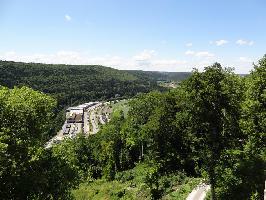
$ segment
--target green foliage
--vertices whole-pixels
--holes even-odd
[[[183,136],[178,131],[179,127],[176,126],[175,120],[176,114],[179,110],[179,108],[176,104],[176,93],[163,93],[153,92],[146,95],[141,95],[129,103],[130,108],[127,119],[122,129],[123,138],[125,138],[127,147],[134,152],[135,160],[143,160],[144,158],[160,165],[160,167],[167,171],[168,170],[184,169],[183,167],[189,159],[186,154],[187,147],[183,142]]]
[[[53,156],[43,148],[47,134],[50,132],[50,121],[53,115],[53,109],[56,105],[55,100],[48,96],[25,87],[19,88],[9,89],[2,87],[0,89],[0,122],[1,120],[0,132],[0,199],[29,199],[36,198],[47,199],[69,197],[68,189],[71,188],[75,181],[75,175],[69,167],[59,158]]]
[[[85,136],[80,134],[77,138],[64,140],[63,142],[58,145],[55,145],[52,149],[53,155],[62,159],[67,165],[71,167],[72,170],[76,172],[77,176],[76,178],[77,178],[81,181],[88,180],[99,177],[100,175],[100,169],[98,163],[100,162],[95,157],[93,153],[94,149],[93,145],[94,141],[94,138],[92,137],[85,138]]]
[[[245,83],[246,85],[245,98],[241,105],[241,113],[240,126],[243,133],[242,143],[240,147],[229,151],[224,152],[223,159],[219,167],[219,174],[218,179],[219,183],[218,194],[220,199],[263,199],[263,194],[265,177],[266,159],[265,143],[266,129],[266,55],[259,61],[259,65],[255,67],[254,71],[246,78]]]
[[[56,131],[59,131],[65,119],[65,108],[71,106],[86,102],[95,101],[130,98],[139,93],[145,93],[154,90],[162,90],[163,88],[158,86],[155,80],[149,78],[147,79],[142,76],[136,76],[128,72],[114,69],[107,67],[95,65],[59,65],[35,63],[27,63],[7,61],[0,61],[0,86],[2,85],[11,88],[15,86],[19,87],[23,86],[27,86],[39,91],[41,91],[54,97],[57,101],[58,105],[55,111],[56,116],[52,125],[54,135]]]
[[[104,179],[99,179],[95,181],[81,184],[79,188],[73,191],[75,199],[160,199],[164,195],[166,195],[172,192],[178,187],[182,184],[186,182],[186,177],[183,173],[163,175],[156,175],[154,167],[148,164],[142,163],[136,166],[135,168],[128,170],[116,173],[115,180],[111,181],[107,181]],[[156,181],[156,184],[155,184],[151,181]]]
[[[219,199],[250,199],[253,194],[257,194],[259,198],[257,199],[262,199],[264,186],[265,176],[264,172],[265,168],[265,155],[263,156],[258,153],[254,154],[250,154],[249,149],[245,149],[243,150],[235,150],[227,151],[224,155],[223,159],[222,159],[220,164],[217,168],[218,175],[217,178],[217,194]]]
[[[241,137],[241,132],[239,128],[238,121],[240,117],[240,101],[242,98],[242,94],[240,78],[233,74],[230,69],[223,69],[220,64],[216,63],[214,65],[206,68],[202,73],[195,71],[191,77],[181,86],[185,93],[185,111],[188,116],[186,130],[189,136],[190,135],[193,142],[191,146],[201,167],[205,169],[210,179],[210,182],[212,186],[212,198],[215,199],[216,175],[215,167],[217,166],[223,151],[237,146]]]
[[[211,200],[211,192],[209,190],[206,194],[205,199],[206,200]]]
[[[125,168],[125,163],[127,159],[125,158],[126,154],[126,153],[123,148],[124,147],[124,143],[122,140],[120,130],[121,132],[121,127],[124,121],[124,115],[122,111],[117,110],[113,114],[111,122],[104,126],[97,135],[98,140],[99,142],[99,146],[96,151],[95,153],[98,154],[98,157],[100,161],[103,171],[103,176],[108,180],[113,180],[116,172]]]
[[[236,75],[229,69],[224,69],[217,63],[212,66],[208,67],[202,73],[195,71],[191,77],[175,90],[165,93],[154,92],[140,95],[129,102],[130,109],[125,119],[122,113],[116,112],[112,121],[96,137],[99,142],[95,152],[99,152],[98,157],[103,177],[107,180],[116,180],[125,184],[125,187],[135,188],[137,192],[141,190],[146,192],[140,193],[143,199],[152,199],[167,198],[184,199],[200,181],[187,179],[186,181],[170,180],[168,174],[184,171],[189,174],[196,175],[199,170],[208,177],[212,186],[212,199],[237,199],[260,198],[263,186],[265,163],[265,152],[263,140],[264,128],[265,81],[263,67],[256,67],[250,77],[242,78]],[[175,181],[176,192],[172,192]],[[124,187],[122,190],[128,191]],[[244,85],[242,80],[246,81]]]
[[[123,100],[113,103],[110,104],[110,107],[111,105],[113,111],[115,112],[118,111],[122,111],[126,119],[129,110],[129,106],[128,104],[129,100],[123,99]]]
[[[158,81],[175,81],[180,82],[188,78],[193,73],[189,72],[167,72],[149,71],[132,70],[128,70],[125,72],[129,72],[129,73],[141,78],[144,79],[144,78],[148,80],[151,79]]]
[[[80,185],[80,187],[72,192],[75,199],[80,200],[99,200],[101,199],[116,200],[120,199],[125,200],[132,200],[136,199],[135,196],[135,191],[131,190],[127,190],[127,189],[123,183],[119,183],[118,181],[111,181],[107,182],[104,180],[96,180],[96,181],[89,183],[84,183]]]
[[[163,198],[163,200],[182,200],[186,199],[190,192],[198,185],[199,185],[202,180],[199,178],[185,178],[175,189],[176,189],[176,191],[172,192]]]
[[[124,147],[124,143],[122,140],[120,131],[122,124],[124,121],[124,115],[122,111],[118,110],[113,113],[112,120],[100,130],[97,134],[88,136],[80,135],[73,139],[64,140],[61,144],[55,145],[52,149],[54,155],[61,158],[75,171],[79,174],[79,179],[82,181],[88,180],[92,180],[96,178],[103,177],[108,180],[113,180],[116,172],[125,168],[127,163],[126,150]]]
[[[148,92],[154,89],[158,89],[158,87],[155,80],[149,79],[142,79],[142,76],[138,77],[127,72],[96,65],[82,65],[78,66],[70,65],[57,65],[34,63],[25,63],[4,61],[0,61],[0,84],[10,88],[17,86],[25,85],[48,94],[52,95],[56,98],[61,109],[67,106],[83,102],[90,101],[111,99],[116,97],[123,98],[131,97],[141,92]]]
[[[2,124],[0,128],[0,194],[2,199],[71,199],[70,189],[83,182],[77,189],[72,192],[76,199],[184,199],[201,180],[197,178],[200,174],[207,177],[212,185],[212,199],[262,199],[265,176],[266,155],[265,151],[266,115],[266,55],[254,69],[250,76],[243,78],[234,74],[230,69],[224,69],[217,63],[207,68],[202,72],[194,71],[192,75],[176,89],[164,93],[156,92],[145,94],[140,94],[128,102],[129,110],[122,105],[111,105],[115,110],[110,122],[103,126],[97,134],[88,136],[80,135],[72,140],[66,140],[46,151],[43,146],[51,131],[50,121],[53,116],[53,110],[56,105],[54,99],[26,87],[10,89],[0,88],[0,115]],[[24,84],[29,74],[36,78],[30,79],[28,83],[41,90],[61,98],[61,105],[68,104],[67,99],[73,95],[77,101],[82,99],[79,92],[84,93],[84,98],[110,97],[120,89],[124,95],[132,95],[145,90],[133,89],[127,86],[121,89],[120,84],[125,83],[143,84],[146,92],[154,86],[146,85],[148,78],[142,81],[138,80],[139,74],[129,75],[125,72],[122,78],[120,72],[98,66],[81,66],[74,69],[73,66],[12,63],[13,62],[0,62],[8,66],[4,73],[13,74],[22,73],[17,83],[12,79],[5,79],[6,83],[13,85],[19,83]],[[92,90],[86,87],[88,83],[95,83],[96,93],[89,97],[87,91]],[[79,84],[76,94],[73,88],[63,88],[67,85]],[[59,84],[58,88],[53,91],[47,83]],[[59,66],[62,74],[60,81],[52,75],[59,74]],[[105,88],[104,84],[108,84],[107,91],[97,91]],[[118,79],[108,79],[107,74]],[[88,82],[86,72],[91,74]],[[45,82],[40,83],[36,77]],[[80,80],[72,80],[74,76]],[[12,65],[18,65],[12,70]],[[186,175],[195,177],[189,179]],[[98,79],[102,83],[97,85]],[[128,89],[132,92],[127,93]]]
[[[51,130],[50,129],[51,124],[49,120],[52,119],[53,114],[52,111],[56,104],[56,101],[50,97],[34,91],[26,87],[22,87],[21,89],[17,88],[10,90],[4,87],[0,87],[0,96],[1,120],[2,122],[1,127],[6,131],[10,132],[10,137],[16,138],[22,143],[27,142],[25,145],[32,145],[28,143],[29,142],[34,143],[40,141],[44,142],[47,136]]]

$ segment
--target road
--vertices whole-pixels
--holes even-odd
[[[98,123],[95,112],[95,110],[92,110],[91,113],[90,118],[92,125],[92,134],[96,134],[99,130]]]
[[[205,197],[207,192],[210,188],[210,185],[208,185],[203,183],[199,185],[189,194],[189,196],[185,199],[188,200],[204,200]]]
[[[89,116],[89,111],[85,111],[84,114],[84,133],[87,134],[90,132],[89,119],[90,121]]]
[[[105,124],[105,122],[103,118],[103,115],[99,115],[99,120],[101,124]]]
[[[105,107],[103,106],[101,106],[98,111],[98,118],[101,125],[102,123],[102,125],[106,123],[105,118],[106,120],[104,111]]]

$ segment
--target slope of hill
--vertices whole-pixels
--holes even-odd
[[[138,77],[144,78],[147,80],[165,81],[174,81],[179,82],[189,77],[192,73],[190,72],[168,72],[150,71],[132,70],[126,70],[126,72],[130,72],[129,73],[134,75]]]
[[[131,97],[140,92],[147,92],[159,88],[155,80],[149,77],[144,77],[144,75],[131,73],[102,66],[94,65],[60,65],[33,63],[27,63],[7,61],[0,61],[0,85],[6,86],[10,88],[17,86],[25,85],[37,90],[50,94],[58,100],[60,106],[63,107],[67,105],[77,104],[81,102],[97,100],[110,99],[116,97]]]

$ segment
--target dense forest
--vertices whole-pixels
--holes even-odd
[[[158,86],[155,79],[140,74],[137,76],[127,72],[103,66],[85,65],[59,65],[35,63],[27,63],[7,61],[0,61],[0,85],[5,86],[9,88],[27,86],[36,90],[41,91],[54,97],[57,101],[57,105],[55,109],[55,113],[53,126],[54,126],[52,131],[59,130],[63,124],[65,115],[64,114],[66,107],[92,101],[110,100],[115,99],[129,98],[134,96],[139,93],[145,93],[154,90],[164,90],[164,88]]]
[[[199,179],[211,184],[211,199],[233,200],[263,199],[266,161],[265,141],[266,127],[266,55],[254,67],[250,75],[243,77],[236,74],[230,69],[224,68],[217,63],[205,68],[202,72],[194,70],[189,78],[183,81],[178,88],[168,91],[155,91],[145,94],[138,94],[129,101],[129,110],[126,116],[123,110],[114,112],[112,119],[107,125],[103,126],[99,133],[86,137],[81,135],[72,140],[66,140],[50,149],[44,149],[45,136],[51,129],[49,122],[53,117],[53,110],[56,105],[56,100],[46,94],[34,90],[27,87],[12,88],[0,87],[0,118],[1,122],[0,135],[0,198],[5,199],[185,199],[189,188],[198,184]],[[14,80],[9,79],[6,83],[14,81]],[[1,80],[5,79],[2,75]]]
[[[127,72],[102,66],[86,65],[58,65],[34,63],[26,63],[7,61],[0,61],[0,85],[1,85],[11,88],[15,86],[27,86],[39,91],[52,95],[57,99],[59,105],[62,107],[85,102],[97,100],[105,100],[119,97],[122,98],[128,98],[142,92],[148,92],[155,89],[159,89],[156,83],[156,80],[151,78],[147,78],[141,75],[137,76]]]
[[[127,70],[125,71],[136,76],[142,79],[152,80],[159,81],[174,81],[179,82],[184,80],[188,78],[193,73],[189,72],[168,72],[150,71],[132,70]]]

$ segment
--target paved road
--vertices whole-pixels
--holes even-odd
[[[198,185],[189,195],[186,199],[187,200],[204,200],[205,197],[207,192],[210,188],[210,185],[207,185],[203,183],[203,184]]]
[[[84,133],[87,134],[90,132],[90,128],[89,123],[90,119],[89,118],[89,110],[88,110],[84,112]]]
[[[105,121],[103,119],[103,115],[99,115],[99,120],[101,124],[105,124]]]
[[[90,118],[92,125],[92,134],[96,134],[99,130],[98,124],[95,112],[95,110],[92,110],[91,113]]]

